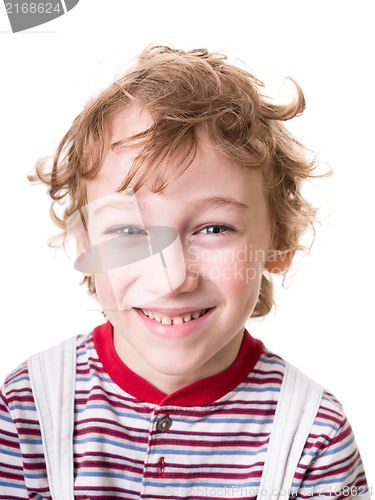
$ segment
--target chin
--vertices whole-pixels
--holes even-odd
[[[189,362],[186,358],[186,355],[181,357],[176,356],[171,355],[165,362],[159,363],[155,363],[150,362],[150,364],[156,372],[162,376],[173,377],[184,378],[187,382],[182,385],[187,385],[194,381],[204,377],[200,376],[200,372],[203,364],[193,360]],[[173,363],[171,363],[172,356],[173,356]],[[196,374],[196,378],[194,380],[194,374]]]

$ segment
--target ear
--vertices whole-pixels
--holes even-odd
[[[281,274],[289,269],[292,263],[295,254],[295,250],[285,251],[271,250],[268,258],[265,265],[265,269],[272,273],[277,274]]]
[[[87,231],[83,230],[78,231],[75,236],[76,240],[76,244],[77,260],[90,249],[89,241],[88,240]],[[89,277],[93,277],[95,273],[90,273],[81,271],[84,276]]]

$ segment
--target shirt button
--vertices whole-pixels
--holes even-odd
[[[172,424],[172,420],[167,416],[162,416],[157,422],[156,427],[159,432],[165,432],[169,430]]]

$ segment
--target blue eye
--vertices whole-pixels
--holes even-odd
[[[132,226],[128,225],[130,226],[119,226],[113,227],[107,230],[105,234],[112,234],[128,236],[136,236],[140,235],[144,236],[148,234],[147,233],[145,229],[136,226]]]
[[[228,232],[233,231],[233,228],[230,227],[225,225],[217,224],[213,224],[205,227],[200,230],[199,233],[201,233],[211,235],[217,235],[224,234]]]

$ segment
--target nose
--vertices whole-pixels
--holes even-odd
[[[148,269],[144,269],[142,277],[142,285],[148,294],[152,293],[156,299],[163,296],[172,296],[186,292],[192,292],[197,288],[198,282],[198,277],[197,273],[190,271],[183,255],[180,254],[180,262],[171,262],[171,258],[167,259],[161,257],[162,264]]]
[[[190,271],[186,265],[185,278],[180,285],[176,287],[171,289],[171,294],[177,294],[187,292],[192,292],[197,288],[198,284],[198,278],[197,274]]]
[[[153,293],[155,298],[163,296],[169,296],[185,292],[192,292],[197,288],[198,282],[198,274],[189,264],[188,253],[184,250],[178,232],[174,241],[167,247],[163,249],[159,248],[158,256],[154,255],[153,260],[157,257],[158,265],[145,266],[142,278],[142,285],[148,293]]]

